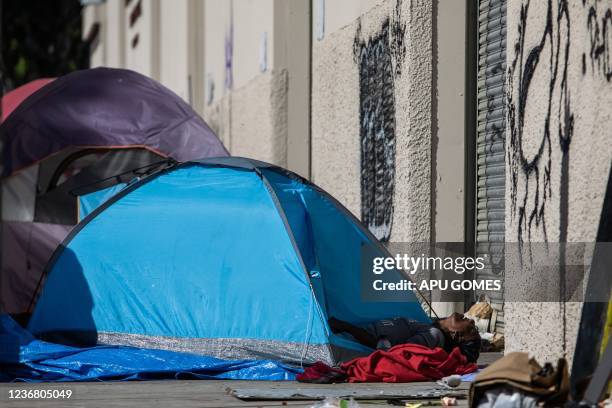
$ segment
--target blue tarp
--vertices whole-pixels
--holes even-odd
[[[78,348],[45,342],[34,338],[32,334],[22,328],[7,315],[0,315],[0,381],[25,381],[29,382],[52,381],[88,381],[154,379],[173,378],[271,380],[294,380],[300,369],[268,360],[247,360],[229,361],[216,358],[162,350],[136,348],[124,346],[100,346],[85,348]]]

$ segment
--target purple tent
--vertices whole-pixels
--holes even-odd
[[[51,253],[79,219],[79,197],[104,190],[113,191],[132,180],[164,165],[170,160],[185,161],[211,157],[228,156],[228,152],[213,132],[196,112],[176,94],[150,78],[129,70],[104,68],[98,68],[74,72],[49,83],[25,99],[0,126],[0,144],[2,151],[2,237],[0,284],[0,312],[23,313],[28,311],[31,293]]]

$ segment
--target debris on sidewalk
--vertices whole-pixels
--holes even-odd
[[[504,351],[505,341],[504,334],[487,332],[485,333],[480,333],[482,342],[481,351],[492,352]]]
[[[309,408],[360,408],[361,406],[352,398],[348,399],[326,398],[326,399],[315,404],[310,406]]]
[[[450,388],[454,388],[459,386],[460,385],[462,380],[462,376],[460,375],[451,375],[446,377],[445,377],[438,381],[437,382],[438,385],[445,386]]]
[[[455,397],[444,397],[439,400],[432,399],[428,400],[388,400],[387,404],[395,406],[400,406],[408,408],[417,408],[434,406],[438,407],[457,406],[459,398]]]
[[[488,319],[492,316],[493,309],[489,303],[482,301],[484,302],[478,302],[471,306],[469,310],[464,314],[468,317],[474,319],[478,318],[479,319]]]
[[[481,351],[494,352],[503,351],[505,342],[503,334],[496,332],[496,319],[497,311],[485,300],[481,300],[471,306],[465,314],[466,317],[473,319],[480,333],[482,342]]]
[[[513,352],[496,361],[477,375],[470,389],[470,406],[481,408],[504,406],[535,407],[537,403],[554,404],[562,404],[567,401],[569,389],[569,379],[566,359],[559,359],[556,367],[547,362],[543,367],[526,353],[520,352]]]

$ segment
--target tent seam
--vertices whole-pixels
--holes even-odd
[[[354,224],[358,226],[359,230],[373,243],[375,248],[379,249],[385,257],[392,257],[389,251],[355,215],[347,209],[335,198],[330,194],[318,186],[308,181],[308,183],[311,187],[320,193],[323,197],[327,198],[330,202],[340,213],[344,214],[354,221]],[[436,318],[439,318],[433,309],[430,302],[425,297],[417,287],[415,287],[415,293],[419,296],[423,301],[434,314]],[[413,282],[412,277],[400,270],[397,271],[404,277]]]
[[[299,262],[306,277],[310,290],[311,295],[314,299],[316,307],[317,313],[324,329],[327,331],[327,324],[322,315],[320,306],[317,298],[307,269],[300,250],[295,239],[294,235],[285,213],[284,209],[280,203],[277,195],[267,177],[261,172],[259,168],[255,167],[254,169],[256,173],[261,179],[266,189],[270,195],[278,211],[287,233],[297,255]],[[329,332],[325,334],[329,337]]]

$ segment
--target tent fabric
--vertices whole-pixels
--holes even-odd
[[[341,368],[347,372],[349,382],[388,382],[392,383],[401,382],[435,381],[447,376],[468,374],[478,369],[477,364],[468,362],[466,358],[456,346],[449,354],[443,349],[438,347],[433,349],[424,346],[413,344],[400,344],[386,351],[378,350],[366,357],[361,357],[342,364]]]
[[[53,78],[45,78],[32,81],[17,88],[5,94],[1,99],[1,114],[0,123],[6,120],[6,119],[26,98],[50,82],[54,80]]]
[[[22,102],[2,124],[3,164],[4,177],[71,146],[109,148],[143,147],[162,155],[183,161],[204,157],[227,156],[227,151],[213,132],[192,108],[174,93],[150,78],[129,70],[106,68],[96,68],[74,72],[59,78],[40,89]]]
[[[78,196],[78,216],[80,221],[113,196],[123,189],[128,183],[120,183],[101,190]]]
[[[274,380],[293,380],[300,369],[268,360],[255,361],[251,360],[228,361],[211,357],[170,351],[119,346],[99,346],[87,348],[79,348],[45,342],[37,339],[18,325],[7,315],[0,315],[0,381],[54,382],[81,381],[157,379],[170,378]]]
[[[26,312],[33,297],[45,266],[58,245],[65,239],[72,227],[64,225],[24,222],[4,222],[0,224],[1,252],[2,256],[0,260],[3,273],[0,276],[0,310],[6,313],[17,314]]]
[[[361,297],[361,284],[360,277],[362,248],[369,246],[372,253],[376,256],[386,256],[386,250],[371,243],[376,242],[362,226],[346,211],[338,211],[338,204],[326,197],[325,193],[302,180],[292,179],[272,169],[263,169],[262,172],[274,188],[285,211],[293,232],[299,237],[300,252],[306,259],[310,271],[311,281],[321,280],[319,298],[328,315],[358,324],[366,323],[378,320],[380,316],[413,316],[420,321],[429,321],[420,307],[415,308],[414,295],[406,295],[406,304],[387,302],[367,302],[355,301]],[[352,271],[352,278],[348,277],[346,273],[337,273],[338,270]],[[307,226],[309,231],[301,231]]]
[[[96,159],[94,163],[83,168],[67,179],[55,185],[51,177],[47,180],[39,180],[39,194],[36,199],[36,208],[34,216],[34,221],[41,222],[75,225],[79,220],[78,197],[111,188],[115,185],[124,185],[136,178],[166,164],[168,160],[162,158],[158,155],[144,149],[134,149],[109,150],[95,155]],[[41,163],[41,174],[46,170],[45,165],[51,160],[46,160]]]
[[[2,193],[0,194],[2,202],[2,209],[1,214],[3,220],[14,221],[33,221],[35,212],[36,194],[36,181],[38,177],[39,170],[39,166],[35,165],[30,167],[24,171],[5,179],[1,185]]]
[[[78,196],[93,192],[149,174],[153,170],[141,171],[142,167],[178,160],[185,161],[204,157],[227,156],[228,152],[212,131],[190,106],[174,93],[155,81],[135,72],[122,69],[96,68],[71,73],[37,88],[41,82],[14,91],[3,98],[3,104],[11,103],[12,113],[0,125],[0,187],[2,191],[2,221],[22,221],[74,225],[78,222]],[[42,269],[36,270],[36,263],[20,268],[25,263],[11,252],[3,254],[13,269],[0,269],[1,281],[23,281],[29,288],[37,282],[25,282],[24,276],[40,276]],[[30,295],[25,298],[11,297],[13,303],[4,303],[8,310],[16,310],[17,305],[29,304]],[[44,248],[58,243],[52,240],[43,244]],[[27,309],[17,313],[28,313]]]
[[[332,368],[321,362],[316,363],[297,376],[297,381],[314,383],[359,382],[376,382],[399,383],[431,381],[436,381],[451,375],[463,375],[475,372],[478,368],[477,364],[468,362],[466,357],[462,354],[459,348],[455,348],[449,353],[438,347],[432,349],[418,344],[400,344],[386,351],[378,350],[367,356],[357,358],[341,364],[339,368]]]
[[[129,345],[189,352],[226,358],[272,358],[295,362],[323,361],[333,363],[342,355],[363,355],[372,351],[351,340],[333,335],[326,321],[330,315],[355,323],[401,315],[425,322],[429,321],[414,293],[406,292],[405,302],[369,303],[361,301],[359,282],[361,252],[363,247],[385,255],[385,249],[338,203],[315,186],[296,175],[270,165],[239,158],[224,158],[205,161],[184,163],[157,173],[124,189],[84,219],[57,251],[49,265],[47,281],[29,324],[30,332],[49,340]]]

